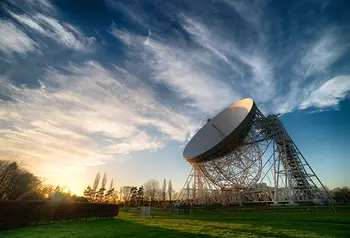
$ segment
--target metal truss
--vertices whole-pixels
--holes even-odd
[[[202,204],[219,203],[223,204],[273,202],[276,204],[281,203],[295,204],[297,202],[309,202],[320,203],[329,199],[325,188],[286,131],[278,116],[273,115],[266,118],[258,109],[250,124],[229,146],[202,162],[191,163],[192,169],[179,195],[177,204]]]

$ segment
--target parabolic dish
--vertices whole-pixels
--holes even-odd
[[[183,153],[185,159],[190,162],[199,162],[208,160],[213,155],[226,147],[239,136],[249,125],[256,111],[256,106],[254,102],[251,98],[246,98],[236,102],[222,111],[209,121],[195,134],[186,146]]]

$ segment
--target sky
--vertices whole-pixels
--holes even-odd
[[[109,179],[113,178],[115,185],[141,185],[147,180],[154,178],[158,180],[171,179],[176,190],[180,190],[192,167],[181,157],[184,146],[206,120],[241,98],[251,97],[265,115],[281,113],[281,119],[292,138],[321,180],[331,188],[350,184],[350,99],[350,2],[346,0],[260,1],[218,0],[169,1],[159,0],[92,0],[88,1],[6,0],[0,3],[0,158],[16,159],[48,183],[68,186],[74,193],[81,194],[86,186],[92,182],[97,172],[106,173]]]

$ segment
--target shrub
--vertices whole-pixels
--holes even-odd
[[[51,202],[45,201],[5,200],[0,200],[0,230],[5,230],[18,228],[31,225],[48,224],[57,222],[84,221],[91,218],[102,219],[110,219],[118,215],[119,211],[118,205],[112,204],[87,203],[71,202]]]

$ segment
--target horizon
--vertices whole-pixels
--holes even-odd
[[[191,170],[191,165],[183,159],[182,152],[187,142],[206,121],[228,106],[242,98],[251,97],[265,115],[281,113],[280,118],[289,134],[322,182],[330,188],[350,186],[350,175],[347,171],[350,166],[350,97],[350,4],[346,1],[294,1],[288,2],[272,1],[163,1],[89,1],[82,3],[71,1],[28,0],[20,3],[10,0],[1,3],[0,40],[0,158],[16,159],[49,184],[66,186],[75,194],[82,195],[85,188],[92,183],[97,172],[106,173],[109,181],[113,178],[116,189],[122,186],[140,186],[149,179],[172,180],[174,190],[179,192]]]

